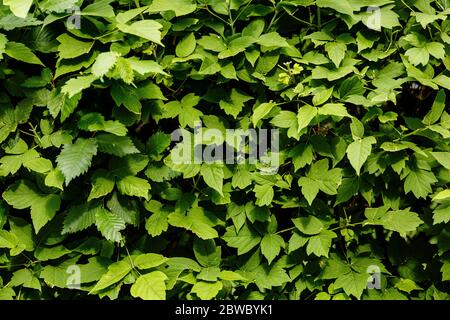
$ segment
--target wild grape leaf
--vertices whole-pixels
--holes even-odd
[[[48,195],[40,193],[32,183],[26,180],[21,180],[10,186],[3,194],[3,199],[10,205],[16,209],[22,209],[31,208],[31,217],[33,224],[36,233],[52,219],[60,208],[61,200],[60,196],[52,194],[48,194]]]
[[[432,191],[431,185],[438,182],[436,178],[432,172],[419,169],[411,170],[405,180],[404,185],[404,189],[406,194],[412,192],[416,198],[427,198]]]
[[[194,284],[194,285],[191,290],[191,292],[195,293],[200,299],[205,300],[210,300],[217,296],[217,295],[221,289],[222,289],[223,285],[221,281],[210,283],[212,282],[199,281]]]
[[[350,144],[347,148],[346,153],[351,165],[356,171],[359,176],[361,168],[366,161],[372,150],[372,145],[376,143],[375,137],[366,137],[368,138],[358,139]]]
[[[212,164],[208,164],[206,163],[201,166],[200,173],[202,176],[206,184],[215,190],[221,195],[223,196],[222,188],[223,184],[224,175],[223,171],[223,167],[220,165]]]
[[[424,222],[419,218],[417,213],[412,212],[408,209],[401,210],[387,211],[387,207],[381,207],[379,208],[369,208],[365,210],[365,214],[368,219],[367,222],[369,224],[374,224],[381,225],[386,229],[398,232],[402,236],[406,236],[406,232],[416,231],[419,226]]]
[[[89,293],[93,294],[110,286],[120,281],[132,270],[132,266],[128,257],[120,261],[111,264],[108,268],[107,272],[105,273],[91,290]]]
[[[332,195],[337,194],[337,189],[341,183],[342,177],[341,169],[336,168],[328,170],[328,159],[323,159],[312,164],[306,176],[307,177],[301,177],[298,181],[299,186],[302,188],[302,192],[306,198],[310,206],[320,190],[327,194]]]
[[[144,300],[166,300],[166,289],[165,280],[169,278],[161,271],[154,271],[144,275],[141,275],[131,287],[131,295],[136,298],[138,297]]]
[[[319,234],[311,236],[308,241],[306,251],[308,255],[313,254],[319,257],[322,256],[328,257],[328,254],[332,244],[332,239],[338,236],[332,231],[328,230],[322,230]]]
[[[194,239],[194,248],[193,246],[195,256],[198,262],[204,267],[218,267],[221,262],[221,247],[216,246],[214,240],[204,240]]]
[[[283,239],[280,235],[274,234],[270,234],[271,233],[264,235],[264,236],[261,241],[261,252],[267,259],[269,264],[271,264],[274,259],[278,256],[282,248],[284,247],[285,243]]]
[[[244,254],[248,252],[260,243],[261,237],[252,229],[245,224],[237,233],[234,227],[229,227],[226,232],[222,238],[226,241],[228,246],[238,249],[238,255]]]

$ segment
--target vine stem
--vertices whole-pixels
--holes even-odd
[[[400,1],[407,7],[407,8],[413,12],[415,12],[415,10],[414,10],[403,0]]]
[[[214,13],[214,12],[210,10],[208,6],[206,5],[205,7],[201,7],[200,9],[204,9],[213,16],[220,20],[226,24],[230,25],[229,21],[227,21],[218,15]]]
[[[329,229],[329,231],[333,231],[355,226],[363,225],[366,223],[364,222],[359,222],[357,223],[353,223],[347,224],[343,226],[339,226],[331,229]]]
[[[228,9],[229,23],[231,30],[233,36],[235,33],[234,22],[232,17],[231,8],[231,0],[228,0]]]
[[[36,137],[38,140],[40,145],[42,145],[42,141],[40,137],[39,136],[36,131],[36,127],[34,127],[29,121],[28,123],[33,133],[34,137]]]
[[[318,29],[321,29],[321,8],[319,7],[317,7],[317,18],[318,22],[317,25]]]
[[[290,231],[296,229],[296,227],[289,227],[291,228],[284,229],[277,232],[274,234],[278,234]]]
[[[274,4],[274,9],[275,11],[273,16],[266,30],[269,31],[275,21],[276,18],[278,14],[278,10]]]
[[[139,0],[135,0],[135,4],[137,8],[141,8],[140,5]],[[145,19],[142,13],[142,12],[138,15],[140,15],[141,20],[144,20]]]
[[[131,258],[131,256],[127,247],[123,241],[123,245],[125,249],[131,265],[133,270],[140,276],[141,276],[141,274],[134,264]]]
[[[253,1],[254,0],[250,0],[245,6],[243,9],[241,9],[236,17],[233,22],[233,24],[236,22],[241,15],[248,7]]]
[[[318,26],[314,24],[301,19],[295,16],[295,14],[298,10],[298,9],[293,12],[291,12],[287,9],[283,10],[294,19],[298,21],[307,25],[316,27]]]
[[[357,223],[353,223],[347,224],[343,226],[339,226],[331,229],[327,229],[330,231],[333,231],[350,227],[352,227],[366,224],[363,222],[359,222]],[[295,227],[291,227],[279,231],[274,234],[279,234],[291,231],[297,228]]]

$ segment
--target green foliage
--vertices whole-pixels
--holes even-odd
[[[0,0],[0,232],[0,299],[98,299],[450,299],[450,117],[449,113],[450,81],[450,8],[447,1],[433,0],[169,0],[64,0]],[[205,151],[224,144],[235,149],[242,136],[224,136],[228,129],[279,129],[279,150],[270,149],[281,160],[275,171],[268,170],[263,161],[255,163],[208,161],[176,162],[181,146],[170,135],[179,128]],[[380,270],[381,290],[368,290],[369,270]],[[199,120],[202,124],[202,143],[195,140]],[[80,15],[68,16],[80,4]],[[79,279],[74,278],[71,270],[80,271]]]

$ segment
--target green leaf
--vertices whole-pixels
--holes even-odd
[[[165,0],[154,0],[150,6],[148,10],[150,12],[173,11],[177,17],[180,16],[186,15],[195,11],[197,6],[193,0],[173,0],[169,2]]]
[[[33,184],[25,180],[21,180],[11,186],[2,194],[5,201],[16,209],[25,209],[31,207],[31,216],[34,228],[36,233],[52,219],[60,208],[61,198],[56,195],[47,195],[39,193]]]
[[[149,196],[150,184],[144,179],[133,176],[126,176],[117,181],[117,185],[118,189],[122,194],[132,196],[142,197],[149,201]]]
[[[430,42],[426,44],[426,48],[430,55],[438,59],[444,60],[446,55],[445,52],[445,47],[442,43],[434,42]]]
[[[310,145],[302,144],[297,145],[297,146],[290,150],[289,155],[293,157],[292,158],[294,166],[294,170],[297,171],[300,169],[313,162],[313,150],[311,146]]]
[[[107,195],[111,193],[115,185],[115,181],[113,177],[106,170],[100,169],[93,174],[92,181],[92,188],[88,198],[88,201],[102,197]]]
[[[423,223],[421,219],[419,218],[417,213],[412,212],[408,209],[391,211],[387,212],[385,208],[382,207],[377,209],[366,209],[365,214],[368,219],[368,223],[381,225],[386,229],[398,232],[401,236],[405,237],[407,232],[416,231],[417,227]]]
[[[160,235],[164,231],[168,230],[168,217],[169,211],[165,210],[160,202],[154,200],[150,200],[152,201],[146,203],[145,208],[149,211],[153,213],[147,220],[145,227],[149,234],[154,237]]]
[[[268,184],[260,185],[259,184],[254,187],[255,196],[257,200],[256,201],[256,205],[261,206],[268,206],[271,204],[274,197],[274,192],[272,184]]]
[[[324,228],[324,226],[320,220],[313,216],[309,216],[307,217],[303,217],[292,219],[293,222],[297,229],[301,231],[303,233],[307,235],[315,235],[320,233]]]
[[[195,293],[200,299],[205,300],[210,300],[217,296],[217,295],[221,289],[222,291],[223,285],[221,281],[212,283],[208,282],[200,281],[195,283],[191,290],[191,292]]]
[[[442,280],[445,281],[450,281],[450,262],[449,260],[445,260],[440,270],[442,274]]]
[[[347,111],[346,107],[342,104],[338,103],[328,103],[318,109],[318,114],[324,115],[337,116],[347,117],[351,117],[351,116]]]
[[[163,69],[161,65],[154,61],[148,60],[139,60],[134,57],[126,60],[130,66],[133,70],[141,75],[155,74],[168,75]],[[157,94],[161,96],[163,95],[160,92],[159,88],[154,86],[150,88],[151,84],[146,84],[148,85],[138,89],[139,94],[142,98],[153,99],[157,99],[152,95]],[[161,99],[166,100],[163,96]],[[145,90],[149,88],[149,91]]]
[[[325,50],[331,60],[335,65],[338,68],[343,60],[345,56],[346,50],[347,52],[347,47],[344,43],[338,42],[328,42],[325,46]]]
[[[200,173],[204,180],[207,185],[215,190],[222,196],[223,196],[222,188],[223,184],[224,175],[222,166],[217,164],[203,164],[200,169]]]
[[[43,64],[41,60],[26,46],[24,44],[10,41],[6,43],[5,50],[6,55],[7,55],[16,60],[31,64],[35,64],[43,66]]]
[[[412,191],[416,198],[427,198],[432,191],[431,185],[438,182],[436,178],[432,172],[424,170],[416,169],[418,170],[411,170],[405,180],[404,185],[404,189],[406,194]]]
[[[58,259],[71,252],[72,251],[66,248],[62,245],[57,245],[59,246],[54,246],[50,248],[45,247],[41,246],[37,248],[34,254],[36,258],[40,261],[45,261]]]
[[[135,226],[139,226],[139,212],[135,201],[119,197],[117,193],[113,193],[113,194],[107,203],[107,208],[114,214],[118,216],[124,220],[126,224],[131,224]]]
[[[135,146],[132,141],[128,136],[119,137],[113,134],[100,134],[96,136],[95,140],[98,146],[98,150],[102,152],[120,157],[123,157],[127,155],[139,153],[139,150]]]
[[[364,291],[367,287],[367,280],[369,276],[368,274],[353,272],[355,271],[351,271],[341,276],[336,280],[334,284],[335,288],[342,288],[347,295],[352,295],[359,299]]]
[[[358,119],[354,118],[352,118],[352,123],[350,126],[352,134],[353,139],[356,141],[358,141],[358,139],[362,139],[365,131],[364,126]]]
[[[305,177],[301,177],[298,181],[299,186],[302,188],[302,192],[304,196],[305,196],[310,206],[320,190],[326,193],[326,194],[333,195],[337,194],[337,189],[341,183],[342,177],[341,169],[336,168],[334,169],[328,170],[328,159],[323,159],[312,164],[311,168]]]
[[[252,117],[252,122],[254,127],[256,127],[259,121],[266,117],[275,106],[276,104],[272,102],[267,102],[269,103],[263,103],[259,105],[254,109]]]
[[[163,272],[159,271],[155,271],[150,273],[140,276],[132,286],[131,289],[131,295],[136,298],[138,297],[144,300],[166,300],[166,287],[165,282],[168,278]]]
[[[60,45],[58,46],[59,56],[62,59],[70,59],[78,57],[84,54],[89,53],[93,46],[94,42],[81,41],[73,37],[66,33],[65,33],[60,36],[56,39],[59,41]]]
[[[311,236],[308,241],[308,245],[307,246],[306,251],[308,255],[313,254],[319,257],[322,256],[328,257],[328,254],[332,244],[332,240],[338,236],[332,231],[326,230],[322,230],[319,234]]]
[[[178,227],[184,228],[190,230],[194,233],[200,238],[205,240],[212,239],[218,237],[218,233],[213,227],[219,223],[219,220],[214,216],[206,212],[203,208],[195,207],[188,211],[187,215],[182,214],[178,212],[171,213],[168,217],[169,224]]]
[[[116,63],[120,55],[116,52],[103,52],[97,56],[96,60],[92,67],[92,72],[96,77],[100,78],[107,74],[114,66]]]
[[[281,250],[285,245],[285,243],[283,239],[280,235],[274,234],[267,234],[262,238],[261,245],[261,251],[263,255],[267,258],[269,264],[271,264],[274,259],[278,256]]]
[[[348,0],[337,1],[329,0],[317,0],[316,3],[318,7],[325,8],[331,8],[338,12],[348,15],[352,15],[353,13],[353,9]]]
[[[95,223],[96,212],[103,209],[99,206],[93,207],[89,204],[84,204],[76,206],[72,206],[69,211],[64,220],[64,226],[63,224],[62,234],[73,233],[81,231],[86,229]]]
[[[95,223],[97,228],[104,237],[108,240],[116,242],[121,242],[122,238],[120,231],[125,229],[125,222],[122,218],[107,210],[107,209],[102,208],[95,211]]]
[[[151,253],[146,253],[148,254],[143,254],[136,256],[133,260],[133,262],[134,266],[140,269],[148,269],[160,266],[168,261],[168,258],[165,257],[159,254]]]
[[[305,105],[299,109],[297,116],[298,122],[298,132],[299,132],[304,128],[306,128],[315,117],[316,116],[318,112],[316,107],[308,106],[310,105]]]
[[[118,136],[125,136],[127,133],[127,129],[125,125],[118,121],[114,121],[110,120],[106,121],[102,115],[98,113],[88,113],[81,117],[78,123],[78,127],[83,130],[92,132],[101,131],[105,131],[114,134]]]
[[[13,287],[21,286],[24,288],[28,288],[35,289],[41,291],[41,286],[39,280],[30,269],[21,269],[14,272],[12,277],[9,283],[7,284]]]
[[[212,35],[201,37],[197,42],[200,46],[207,50],[218,52],[224,51],[226,48],[226,46],[220,36],[211,34]]]
[[[162,45],[161,40],[161,33],[162,25],[154,20],[141,20],[136,22],[135,22],[130,25],[124,24],[118,24],[117,26],[119,30],[125,33],[132,34],[156,43]]]
[[[250,96],[235,88],[233,88],[230,94],[230,98],[227,100],[221,100],[219,103],[220,108],[224,110],[227,115],[231,115],[235,118],[240,114],[243,108],[245,103],[253,99],[254,98]]]
[[[440,192],[435,196],[434,196],[432,200],[435,201],[439,201],[450,198],[450,189],[447,189]]]
[[[112,264],[108,267],[108,271],[104,274],[88,294],[93,294],[98,292],[101,290],[105,289],[114,284],[122,280],[132,269],[132,265],[131,265],[128,257]]]
[[[450,171],[450,152],[431,152],[432,155],[438,162],[440,164],[447,169],[449,169]]]
[[[427,125],[431,125],[437,122],[440,118],[445,108],[446,96],[445,90],[441,89],[438,93],[433,104],[431,109],[426,115],[423,120],[423,123]]]
[[[33,3],[33,0],[3,0],[3,4],[9,7],[12,13],[16,16],[20,18],[26,18],[27,15]]]
[[[23,163],[23,166],[28,169],[35,172],[42,173],[46,173],[52,170],[53,169],[53,165],[50,160],[42,158],[35,158],[30,160]]]
[[[45,179],[45,185],[49,187],[53,187],[63,190],[64,178],[64,176],[61,171],[57,168],[55,169],[54,169],[48,173]]]
[[[355,170],[359,176],[361,168],[366,161],[372,150],[372,145],[376,143],[375,137],[366,137],[368,138],[358,139],[350,144],[347,148],[346,153],[351,165]]]
[[[408,58],[411,63],[415,66],[421,64],[425,66],[428,63],[429,59],[429,53],[427,49],[425,48],[412,48],[408,50],[407,50],[405,54]]]
[[[84,90],[90,87],[92,83],[97,79],[94,75],[88,75],[86,76],[82,76],[75,78],[73,78],[69,80],[62,86],[61,91],[63,94],[67,94],[69,98],[70,99],[80,93]]]
[[[190,33],[182,39],[177,45],[175,51],[177,56],[180,57],[186,57],[193,53],[196,47],[196,41],[194,33]]]
[[[214,240],[204,240],[194,239],[194,248],[193,246],[195,256],[198,262],[204,267],[219,267],[221,262],[221,247],[216,247]]]
[[[277,32],[271,32],[260,36],[257,42],[259,44],[263,46],[270,47],[289,47],[289,45],[285,38],[281,37]]]
[[[81,98],[81,94],[76,94],[69,98],[68,94],[63,94],[57,91],[58,90],[53,90],[50,95],[47,107],[49,111],[53,118],[57,118],[58,114],[61,113],[61,122],[64,122],[75,110],[78,105],[79,101]]]
[[[114,15],[115,16],[113,7],[108,4],[112,1],[110,0],[99,0],[87,6],[82,10],[82,14],[85,15],[91,16],[95,16],[107,18],[114,18]]]
[[[171,141],[171,136],[162,132],[156,132],[156,133],[152,135],[149,139],[146,144],[146,148],[147,152],[150,156],[156,157],[166,150],[167,150],[170,145]]]
[[[260,243],[261,237],[254,231],[247,226],[247,224],[245,224],[237,233],[234,227],[229,227],[226,232],[222,238],[226,241],[228,246],[238,249],[238,255],[244,254],[248,252]]]
[[[4,230],[0,230],[0,248],[10,248],[10,249],[14,248],[18,245],[19,241],[17,237],[13,234],[9,232]]]
[[[80,138],[73,144],[68,144],[64,145],[63,149],[57,157],[56,161],[59,168],[63,174],[67,185],[75,178],[87,172],[91,164],[93,156],[97,154],[97,145],[94,139],[86,139]]]
[[[410,279],[402,279],[394,285],[397,288],[401,291],[408,293],[408,294],[415,290],[422,290],[422,288],[418,286],[415,282]]]
[[[40,200],[34,203],[31,207],[31,219],[33,222],[34,231],[35,230],[37,234],[41,228],[47,224],[55,215],[59,208],[61,204],[61,199],[59,196],[52,194],[41,198]]]

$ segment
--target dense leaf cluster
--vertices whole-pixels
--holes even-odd
[[[0,0],[0,252],[0,299],[106,298],[117,299],[450,299],[450,118],[448,105],[450,85],[450,4],[443,0],[9,0]],[[201,121],[205,131],[214,130],[267,128],[279,129],[279,150],[270,150],[281,159],[277,173],[267,174],[262,164],[208,162],[181,164],[172,160],[179,147],[171,138],[171,132],[182,127],[193,134],[196,121]],[[368,289],[368,280],[375,267],[380,273],[381,289]],[[203,139],[204,147],[225,142]]]

